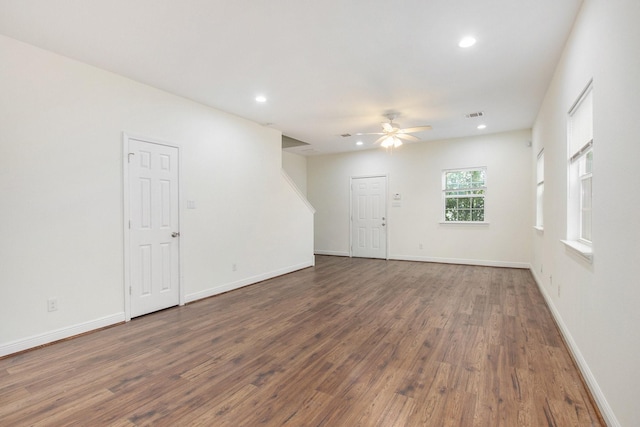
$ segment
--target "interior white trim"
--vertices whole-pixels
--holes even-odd
[[[311,213],[313,214],[317,213],[315,209],[308,200],[306,196],[301,191],[293,180],[284,169],[281,169],[281,171],[282,175],[299,197],[305,204],[308,208]]]
[[[184,297],[187,303],[192,302],[226,292],[250,285],[279,276],[310,267],[315,266],[315,258],[312,258],[310,261],[294,265],[269,272],[246,278],[233,282],[220,285],[198,292],[192,294],[188,294]]]
[[[321,250],[316,250],[313,252],[317,255],[321,255],[336,256],[350,257],[351,256],[349,252],[347,251],[341,251]]]
[[[122,132],[122,146],[123,194],[123,261],[124,315],[127,322],[131,320],[130,309],[130,279],[129,275],[130,269],[130,231],[129,227],[130,213],[130,205],[129,201],[130,197],[129,186],[129,169],[128,165],[129,157],[129,141],[130,137],[128,133]]]
[[[489,260],[467,259],[430,257],[422,256],[400,255],[392,255],[388,257],[391,260],[427,262],[453,264],[470,265],[481,266],[496,267],[515,268],[526,269],[530,268],[530,264],[525,262],[515,262],[509,261]]]
[[[560,240],[564,245],[573,252],[585,259],[587,262],[592,263],[593,261],[593,247],[589,246],[578,241],[570,240]]]
[[[125,321],[125,314],[123,312],[110,315],[79,324],[62,328],[0,345],[0,357],[9,355],[64,339],[112,325]]]
[[[587,385],[590,390],[603,417],[608,426],[615,427],[621,427],[620,423],[617,419],[604,394],[596,380],[581,352],[564,322],[559,312],[556,308],[550,296],[544,287],[533,266],[529,266],[530,270],[539,289],[544,298],[547,305],[575,361],[578,366]]]
[[[427,262],[451,264],[470,265],[494,267],[529,269],[531,264],[524,262],[514,262],[510,261],[488,260],[467,259],[451,258],[445,258],[421,256],[403,255],[389,255],[388,260]],[[315,255],[322,255],[337,256],[350,257],[349,252],[319,250],[315,250]]]

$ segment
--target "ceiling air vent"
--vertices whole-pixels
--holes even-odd
[[[343,133],[345,134],[341,134],[341,137],[349,137],[352,135],[348,133]]]
[[[483,117],[484,115],[484,114],[481,110],[480,112],[476,112],[468,114],[466,114],[465,118],[472,118]]]

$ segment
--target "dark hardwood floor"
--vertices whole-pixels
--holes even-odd
[[[317,256],[317,266],[204,300],[139,318],[131,322],[0,360],[0,425],[5,426],[179,426],[484,426],[603,426],[532,277],[528,270]]]

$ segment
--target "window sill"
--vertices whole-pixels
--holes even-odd
[[[544,232],[544,228],[540,226],[533,226],[534,229],[539,232]]]
[[[594,262],[593,261],[593,251],[592,247],[577,241],[571,240],[560,240],[566,247],[586,260],[590,263]]]
[[[462,225],[483,226],[487,226],[491,223],[482,221],[483,222],[477,221],[440,221],[441,226],[442,225]]]

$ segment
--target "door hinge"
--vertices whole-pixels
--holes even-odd
[[[128,153],[128,163],[132,162],[131,161],[131,156],[136,154],[134,153]]]
[[[132,295],[132,288],[130,285],[129,290],[129,294]]]
[[[131,219],[130,221],[129,219],[128,224],[129,229],[131,229]]]

